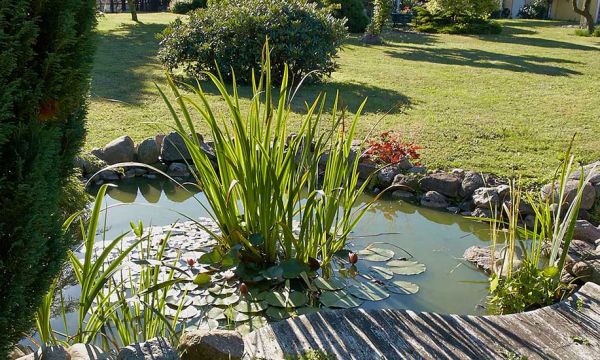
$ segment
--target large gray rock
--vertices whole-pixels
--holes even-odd
[[[581,209],[588,210],[592,208],[594,204],[596,197],[596,192],[594,186],[589,183],[585,183],[583,192],[582,197],[581,205]],[[577,194],[577,189],[579,185],[579,180],[567,180],[565,187],[565,201],[570,204],[575,198]],[[550,200],[558,203],[559,191],[559,187],[557,182],[555,186],[551,183],[544,186],[541,191],[542,200],[546,201],[550,197],[554,189],[554,197]]]
[[[585,220],[577,220],[574,231],[573,238],[576,239],[585,241],[589,243],[594,244],[596,240],[600,239],[600,229],[593,226],[589,221]]]
[[[97,154],[98,157],[103,160],[110,165],[125,162],[129,162],[134,161],[135,153],[135,145],[132,139],[128,136],[124,135],[112,141],[106,145],[103,149],[101,153]]]
[[[187,165],[182,163],[181,163],[174,162],[169,165],[167,172],[168,175],[172,177],[187,177],[191,175],[189,169]]]
[[[417,177],[414,175],[409,174],[407,175],[403,174],[399,174],[395,176],[390,189],[395,190],[408,191],[415,192],[419,190],[419,183]]]
[[[244,342],[240,334],[234,331],[220,330],[200,330],[186,331],[180,340],[180,343],[178,347],[182,360],[196,360],[200,359],[223,360],[232,360],[241,359],[244,354]]]
[[[137,155],[138,161],[144,164],[148,164],[149,165],[158,162],[160,153],[160,148],[156,142],[155,138],[150,138],[145,140],[138,144],[137,149]]]
[[[435,191],[441,194],[451,197],[456,197],[460,188],[461,184],[460,179],[455,176],[451,174],[443,173],[433,173],[422,178],[419,183],[423,191]]]
[[[385,189],[392,185],[392,183],[397,175],[400,173],[399,168],[396,166],[388,166],[383,168],[377,173],[377,177],[378,181],[377,183],[381,188]]]
[[[97,346],[89,344],[78,343],[71,346],[67,349],[71,360],[107,360],[111,359],[111,355],[105,352]]]
[[[162,161],[168,162],[188,160],[191,160],[191,157],[184,140],[180,134],[176,132],[172,132],[164,137],[162,146],[161,155]]]
[[[466,261],[470,262],[477,266],[478,268],[483,270],[487,273],[491,273],[494,264],[492,262],[492,251],[490,248],[486,248],[478,246],[471,246],[464,251],[463,257]],[[494,258],[497,258],[498,253]]]
[[[600,285],[600,259],[590,260],[580,261],[574,264],[571,271],[574,276],[580,278],[584,281],[590,281]]]
[[[496,188],[490,187],[483,187],[476,189],[472,196],[474,205],[479,208],[490,209],[495,208],[499,205],[500,201],[500,197]]]
[[[75,165],[80,168],[83,175],[87,177],[94,175],[97,172],[108,166],[106,162],[100,159],[96,156],[92,154],[82,154],[75,157]]]
[[[591,176],[589,182],[593,184],[597,184],[600,183],[600,161],[597,161],[597,162],[589,164],[585,166],[584,167],[584,178],[587,178],[590,174],[591,172]],[[579,180],[581,176],[581,170],[577,170],[569,177],[572,179]]]
[[[70,354],[68,353],[66,348],[61,345],[57,345],[53,346],[49,346],[43,349],[39,349],[37,352],[29,354],[23,357],[19,358],[19,360],[71,360]]]
[[[159,337],[145,341],[147,342],[133,344],[126,347],[122,348],[117,357],[117,360],[179,360],[180,358],[175,350],[165,338]]]
[[[569,248],[568,253],[574,260],[584,260],[593,258],[600,257],[597,253],[593,244],[580,240],[575,239],[571,241]]]
[[[438,209],[446,209],[449,205],[448,199],[443,195],[438,192],[434,191],[429,191],[425,193],[421,200],[421,205],[426,207]]]
[[[464,197],[468,197],[472,195],[476,189],[484,186],[484,180],[481,174],[474,172],[466,172],[462,181],[459,193],[460,196]]]
[[[413,202],[415,201],[416,197],[412,192],[400,190],[396,190],[391,193],[391,197],[396,200],[400,200],[404,201]]]
[[[371,161],[366,158],[361,158],[357,167],[357,171],[361,180],[365,180],[378,170],[379,166],[375,163]]]

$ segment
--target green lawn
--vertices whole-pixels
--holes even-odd
[[[341,52],[339,59],[340,68],[323,84],[303,87],[293,109],[302,110],[302,100],[313,99],[321,90],[333,95],[337,89],[350,110],[356,109],[363,97],[370,97],[365,112],[361,119],[361,130],[364,135],[376,124],[376,131],[397,130],[423,147],[423,162],[430,167],[458,167],[512,176],[517,174],[538,179],[547,177],[555,167],[558,157],[574,133],[578,133],[576,151],[583,162],[600,159],[600,40],[574,36],[573,29],[563,28],[556,21],[504,21],[503,35],[479,37],[401,33],[388,34],[385,46],[362,46],[356,38],[351,38]],[[154,86],[155,82],[165,87],[164,73],[155,56],[158,46],[155,34],[176,16],[166,14],[140,14],[140,24],[130,22],[127,14],[106,15],[99,21],[99,35],[88,121],[88,148],[101,146],[116,137],[129,133],[136,141],[157,133],[157,126],[167,131],[172,121]],[[214,95],[217,112],[225,115],[225,106]],[[247,88],[240,93],[248,95]]]

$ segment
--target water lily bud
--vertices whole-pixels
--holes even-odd
[[[358,256],[357,253],[351,252],[350,252],[348,256],[348,261],[352,264],[356,264],[358,260]]]
[[[192,258],[188,258],[190,259],[187,259],[187,263],[190,267],[195,265],[196,261],[196,260]]]
[[[239,287],[240,294],[243,295],[247,295],[248,293],[248,288],[246,284],[242,282]]]

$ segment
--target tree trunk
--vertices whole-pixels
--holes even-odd
[[[585,0],[585,1],[583,9],[580,9],[577,4],[577,0],[572,0],[572,5],[575,13],[576,13],[584,17],[586,20],[587,25],[589,34],[592,34],[594,31],[594,23],[593,16],[591,12],[591,0]]]
[[[134,0],[127,0],[127,3],[131,14],[132,20],[133,21],[138,22],[138,20],[135,3],[134,4]]]

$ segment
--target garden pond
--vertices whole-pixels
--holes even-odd
[[[486,310],[482,307],[487,293],[487,276],[462,259],[463,250],[473,245],[487,244],[490,236],[490,226],[455,215],[416,206],[396,200],[383,199],[377,201],[363,217],[349,239],[346,248],[358,252],[359,259],[356,265],[359,273],[407,286],[401,289],[388,288],[382,293],[373,293],[369,287],[358,292],[358,304],[363,309],[387,308],[458,314],[482,314]],[[201,191],[195,193],[167,181],[142,179],[130,179],[108,189],[104,206],[109,207],[98,227],[104,229],[104,236],[109,240],[131,229],[130,222],[143,222],[144,226],[162,227],[195,219],[210,216],[199,203],[207,204]],[[76,299],[79,291],[78,286],[68,286],[62,290],[64,299]],[[62,318],[58,317],[52,321],[55,330],[60,331],[64,327]],[[409,270],[389,267],[398,259],[404,265],[409,264]],[[316,284],[320,289],[337,290],[334,284]],[[76,319],[75,312],[66,315],[67,324]],[[356,290],[349,287],[340,291],[356,295]],[[371,196],[363,195],[362,204],[373,200]],[[331,303],[340,300],[339,296],[332,296]],[[181,260],[180,266],[185,267],[186,258]],[[274,297],[265,302],[278,302]],[[363,251],[367,247],[376,252]],[[380,301],[368,301],[371,297]],[[224,288],[225,293],[234,291]],[[333,291],[328,295],[341,293]],[[383,261],[366,261],[370,259]]]

